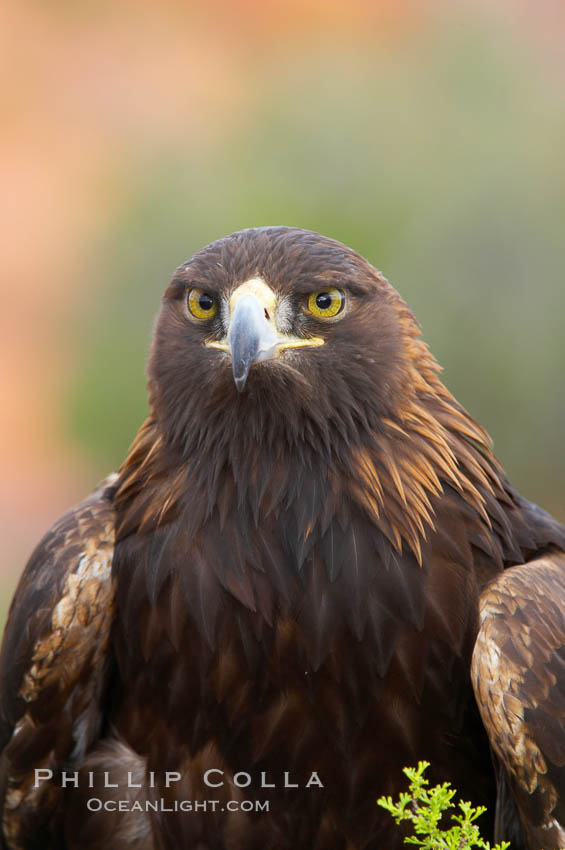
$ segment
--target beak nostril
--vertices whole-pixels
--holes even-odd
[[[265,317],[269,322],[270,318],[269,312],[267,308],[264,308],[264,311]]]

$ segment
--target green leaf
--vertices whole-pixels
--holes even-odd
[[[407,820],[412,822],[414,835],[405,836],[404,843],[408,845],[415,845],[430,850],[468,850],[475,847],[481,850],[506,850],[510,846],[509,842],[501,842],[493,847],[481,837],[479,827],[474,823],[487,809],[483,806],[473,807],[470,802],[460,800],[457,804],[459,811],[451,812],[455,805],[453,801],[457,791],[448,782],[428,788],[429,782],[424,775],[429,766],[429,762],[421,761],[417,767],[405,767],[403,771],[409,781],[409,792],[401,792],[397,803],[390,796],[381,798],[376,802],[394,817],[397,824]],[[441,823],[448,813],[453,824],[450,828],[442,828]]]

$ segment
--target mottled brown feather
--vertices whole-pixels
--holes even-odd
[[[0,767],[0,790],[4,839],[13,850],[29,847],[29,834],[35,832],[42,836],[42,847],[59,846],[62,812],[63,792],[55,784],[45,783],[34,789],[35,769],[49,768],[56,774],[69,760],[79,764],[88,747],[99,734],[103,719],[100,702],[105,688],[114,592],[111,572],[114,544],[114,513],[110,498],[113,482],[108,480],[88,499],[63,517],[46,536],[35,551],[22,577],[11,607],[1,652],[0,675],[3,685],[0,707],[3,740]]]
[[[478,704],[493,747],[507,773],[524,831],[528,850],[553,850],[565,846],[565,553],[555,553],[509,570],[490,584],[481,595],[480,606],[481,625],[473,654],[472,677]]]

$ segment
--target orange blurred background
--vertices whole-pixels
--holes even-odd
[[[0,596],[7,597],[34,544],[60,513],[82,497],[120,459],[143,416],[143,356],[160,296],[173,269],[204,242],[249,224],[288,223],[322,230],[362,251],[386,273],[423,320],[425,335],[447,369],[447,384],[495,436],[497,450],[516,484],[565,519],[563,440],[565,428],[563,316],[565,193],[563,157],[565,134],[563,38],[565,7],[562,2],[479,2],[356,0],[165,2],[90,2],[5,0],[0,31],[2,114],[0,165],[4,202],[0,208],[2,324],[0,336],[2,401],[0,529],[3,548]],[[115,346],[115,367],[102,356]]]

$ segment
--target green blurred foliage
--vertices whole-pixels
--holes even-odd
[[[203,245],[234,230],[261,224],[290,224],[319,231],[355,247],[385,273],[415,311],[431,349],[446,368],[444,378],[450,389],[495,438],[495,447],[515,484],[527,495],[560,512],[565,477],[563,368],[565,361],[565,239],[565,115],[562,98],[534,73],[534,61],[491,30],[457,19],[439,27],[434,37],[402,50],[329,44],[289,49],[258,69],[256,99],[245,107],[240,120],[206,145],[181,143],[158,152],[133,151],[123,162],[122,203],[89,265],[89,285],[99,293],[76,338],[76,373],[68,400],[70,429],[90,454],[100,474],[120,463],[146,411],[143,365],[159,300],[173,269]]]

